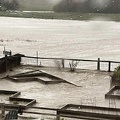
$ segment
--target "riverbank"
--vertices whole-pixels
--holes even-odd
[[[0,16],[9,17],[15,17],[28,18],[32,18],[47,19],[56,19],[71,20],[98,20],[96,19],[103,20],[118,21],[120,21],[120,14],[112,14],[96,13],[63,13],[49,12],[50,11],[46,12],[47,11],[43,12],[37,11],[21,12],[22,11],[8,12],[0,11]]]

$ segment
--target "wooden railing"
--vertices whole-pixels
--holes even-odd
[[[89,67],[88,69],[93,69],[94,66],[94,70],[101,70],[102,72],[103,68],[102,70],[102,64],[106,64],[106,66],[104,70],[104,71],[106,71],[110,72],[114,70],[118,65],[119,67],[120,61],[103,60],[102,60],[99,58],[96,60],[79,59],[75,59],[61,58],[52,58],[36,57],[29,56],[25,56],[23,57],[22,58],[22,64],[26,64],[33,65],[41,66],[42,68],[42,66],[47,67],[51,66],[54,67],[54,65],[52,66],[51,62],[50,64],[51,61],[56,62],[54,61],[59,61],[59,67],[64,68],[69,68],[73,67],[73,69],[84,69],[84,66],[87,62]],[[33,64],[32,61],[32,60],[35,60]],[[46,60],[47,62],[47,64],[43,64],[45,63]],[[94,65],[90,65],[92,64],[94,63]],[[26,62],[30,61],[29,62],[29,63]],[[86,66],[85,70],[87,68]],[[83,66],[82,68],[80,67]]]
[[[67,105],[67,107],[70,106],[76,107],[77,108],[79,106],[79,110],[73,110],[65,109],[65,107],[60,109],[52,108],[38,107],[34,107],[28,106],[30,107],[25,108],[25,110],[22,110],[23,117],[25,112],[26,115],[27,114],[31,114],[29,115],[33,114],[47,116],[56,117],[56,120],[62,120],[60,119],[65,117],[69,118],[84,119],[93,120],[100,119],[102,120],[107,119],[111,119],[111,120],[113,119],[118,120],[120,119],[120,115],[118,114],[111,114],[111,112],[114,112],[119,113],[120,111],[120,109],[118,108],[111,108],[105,107],[93,106],[78,105],[74,105],[70,104],[72,105]],[[12,106],[8,104],[0,104],[0,106],[2,113],[1,111],[3,118],[5,115],[5,111],[9,111],[14,109],[15,110],[17,111],[19,108],[19,106],[15,105],[18,107],[14,108],[16,106]],[[92,112],[90,112],[83,110],[84,108],[87,109],[92,110]],[[40,112],[40,110],[44,110],[44,112]],[[105,113],[105,111],[108,111],[108,113]],[[29,110],[31,109],[36,109],[34,110]],[[37,110],[39,111],[36,111]]]

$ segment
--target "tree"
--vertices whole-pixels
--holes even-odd
[[[4,0],[0,0],[0,10],[2,10],[2,5],[3,7]]]
[[[54,6],[53,10],[59,12],[75,12],[77,9],[77,2],[76,4],[75,0],[62,0],[62,1],[58,3],[58,4]]]
[[[63,0],[60,2],[55,6],[54,6],[53,10],[57,12],[83,12],[98,13],[120,13],[120,0]]]
[[[110,5],[109,10],[113,13],[120,13],[120,0],[110,0]]]
[[[19,9],[19,4],[17,0],[8,1],[0,0],[1,9],[0,10],[6,10],[4,11],[9,10],[15,10]]]

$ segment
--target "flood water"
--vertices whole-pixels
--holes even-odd
[[[98,57],[104,60],[119,60],[120,56],[120,44],[119,40],[120,36],[120,24],[119,22],[107,21],[84,21],[62,20],[50,20],[26,18],[19,18],[1,17],[0,20],[0,50],[2,55],[3,47],[5,46],[7,50],[11,50],[15,53],[21,53],[29,55],[33,55],[36,56],[36,51],[39,51],[39,56],[48,57],[59,57],[72,58],[97,59]]]
[[[11,50],[15,53],[21,53],[32,56],[36,56],[36,51],[39,51],[39,56],[46,57],[57,57],[74,58],[95,59],[100,58],[104,60],[120,60],[120,41],[119,43],[120,35],[120,23],[111,21],[83,21],[61,20],[49,20],[26,18],[28,19],[22,18],[18,18],[0,17],[0,53],[1,57],[5,45],[6,50]],[[78,84],[82,87],[76,87],[68,84],[62,83],[63,84],[50,85],[46,86],[36,82],[24,83],[19,83],[17,84],[11,81],[5,80],[0,81],[1,89],[21,91],[23,97],[31,98],[35,98],[38,102],[37,106],[51,107],[55,107],[59,108],[67,104],[92,104],[100,106],[109,106],[109,101],[105,99],[105,94],[109,91],[110,87],[110,78],[109,74],[101,74],[92,72],[88,73],[89,72],[73,73],[56,71],[46,70],[51,73],[63,78],[66,80],[74,82],[76,84]],[[119,107],[119,104],[116,105]]]

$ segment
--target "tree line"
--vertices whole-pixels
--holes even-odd
[[[61,0],[58,4],[53,7],[53,10],[56,12],[83,12],[88,13],[86,12],[95,13],[120,13],[120,0]]]
[[[18,10],[19,8],[19,4],[17,0],[0,0],[0,11],[14,10]]]

